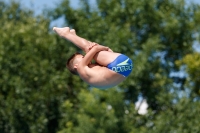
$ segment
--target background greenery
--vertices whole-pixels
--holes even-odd
[[[91,7],[88,0],[80,0],[82,3],[78,9],[71,8],[68,0],[62,0],[61,4],[54,9],[48,10],[43,14],[35,16],[33,11],[23,8],[20,3],[14,2],[6,3],[0,0],[0,71],[0,132],[3,133],[162,133],[200,133],[200,55],[193,47],[193,43],[199,43],[200,27],[200,6],[196,4],[188,4],[183,0],[115,0],[96,0],[97,4],[97,8]],[[117,52],[126,53],[134,62],[134,68],[130,76],[122,83],[118,86],[107,90],[100,90],[95,88],[91,88],[77,77],[70,74],[65,67],[66,59],[73,53],[78,50],[73,44],[59,37],[52,32],[51,22],[62,16],[65,16],[65,25],[74,28],[80,36],[107,46]],[[135,104],[138,100],[138,96],[147,100],[148,106],[148,113],[141,116],[135,108]]]

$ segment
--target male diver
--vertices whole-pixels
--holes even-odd
[[[79,75],[81,79],[90,85],[94,87],[101,88],[109,88],[113,87],[117,85],[126,79],[127,76],[131,73],[133,66],[133,64],[130,58],[125,55],[118,53],[113,52],[110,48],[89,41],[76,35],[76,33],[74,29],[69,30],[71,29],[68,27],[60,28],[54,27],[53,30],[60,36],[65,39],[69,40],[86,53],[85,57],[82,54],[78,53],[73,54],[68,60],[66,66],[71,73],[77,75]],[[92,63],[90,62],[94,59],[97,63]]]

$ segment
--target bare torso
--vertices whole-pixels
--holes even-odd
[[[86,69],[86,71],[89,71],[93,73],[91,77],[90,78],[86,77],[86,78],[80,75],[81,79],[82,79],[90,85],[94,87],[101,88],[110,88],[115,86],[118,85],[118,84],[126,79],[126,77],[122,76],[122,75],[115,72],[107,68],[108,67],[101,66],[97,64],[90,64]]]

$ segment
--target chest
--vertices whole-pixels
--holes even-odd
[[[95,69],[100,69],[98,70],[102,69],[105,69],[107,67],[101,66],[98,64],[89,64],[88,66],[89,68],[94,70]]]

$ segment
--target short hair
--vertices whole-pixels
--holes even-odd
[[[74,68],[74,64],[73,63],[75,59],[76,56],[79,55],[83,55],[77,52],[72,55],[70,57],[67,61],[66,68],[67,66],[67,68],[72,74],[77,75],[78,75],[78,73],[76,69]]]

